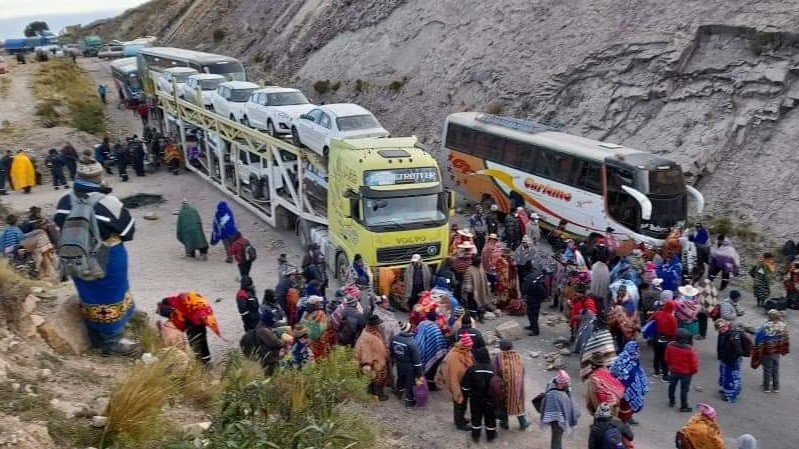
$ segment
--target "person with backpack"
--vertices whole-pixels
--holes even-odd
[[[544,393],[533,400],[534,407],[539,400],[537,408],[541,415],[540,424],[551,427],[550,449],[562,449],[562,440],[564,433],[570,433],[577,424],[580,416],[580,412],[574,403],[571,392],[571,380],[567,371],[560,369],[557,374],[548,384]]]
[[[718,319],[715,324],[718,333],[717,344],[717,357],[720,363],[719,386],[723,401],[735,403],[742,390],[741,358],[749,356],[751,349],[751,342],[741,328],[723,319]]]
[[[678,329],[676,341],[668,343],[665,352],[665,359],[669,372],[669,385],[668,389],[669,407],[675,407],[675,393],[678,382],[680,385],[680,412],[691,412],[692,408],[688,404],[688,395],[692,378],[699,370],[699,361],[697,352],[692,346],[692,334],[688,331],[684,329]]]
[[[234,216],[228,204],[224,201],[220,201],[217,205],[217,209],[214,218],[211,236],[211,245],[215,245],[221,241],[224,247],[226,255],[225,263],[233,263],[233,258],[230,249],[231,245],[235,238],[238,231],[236,227]]]
[[[404,397],[405,408],[411,408],[415,406],[416,402],[413,390],[417,380],[422,378],[423,374],[423,366],[420,357],[420,353],[419,346],[416,344],[411,324],[407,322],[398,322],[400,332],[394,336],[389,345],[390,356],[396,366],[397,375],[397,379],[395,383],[395,391],[399,399]]]
[[[686,425],[677,431],[675,438],[675,444],[677,449],[723,449],[726,447],[722,432],[717,420],[717,413],[715,409],[707,403],[703,402],[699,404],[699,411],[693,415]]]
[[[207,260],[208,245],[203,228],[200,216],[196,209],[189,204],[188,200],[184,199],[181,206],[178,216],[177,225],[177,238],[184,247],[186,257],[195,258],[199,251],[199,260]]]
[[[496,391],[498,387],[491,385],[498,381],[501,386],[503,380],[499,378],[495,379],[496,375],[491,364],[488,351],[485,347],[474,351],[474,364],[467,369],[462,378],[460,384],[463,394],[468,397],[471,422],[471,435],[474,442],[479,442],[484,428],[487,442],[493,441],[497,436],[496,408],[504,393],[500,391]]]
[[[82,305],[82,312],[92,344],[99,349],[103,355],[126,355],[136,352],[138,346],[121,343],[125,326],[134,313],[135,308],[128,281],[128,256],[124,243],[134,238],[135,222],[127,209],[115,196],[110,195],[111,191],[102,180],[104,168],[85,151],[79,163],[72,191],[61,197],[57,204],[54,221],[61,231],[57,251],[63,274],[72,278]]]
[[[248,276],[250,272],[253,262],[257,259],[257,254],[255,249],[247,239],[243,237],[241,233],[237,232],[235,237],[230,246],[230,252],[238,266],[240,277]]]
[[[248,332],[256,328],[260,321],[259,305],[253,281],[249,276],[243,276],[241,280],[240,287],[236,295],[237,308],[242,320],[245,332]]]
[[[588,443],[588,449],[626,449],[630,443],[634,440],[634,435],[631,429],[627,424],[612,417],[612,408],[608,403],[603,403],[598,406],[594,416],[594,422],[590,426],[590,431]]]

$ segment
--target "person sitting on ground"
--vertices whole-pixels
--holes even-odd
[[[184,199],[181,206],[178,216],[177,225],[177,238],[184,247],[186,257],[195,258],[199,251],[199,260],[207,261],[208,244],[204,232],[200,216],[196,209],[189,204],[188,200]]]
[[[598,406],[594,416],[594,421],[591,425],[588,443],[588,449],[605,449],[612,448],[631,447],[634,435],[630,427],[625,423],[613,418],[611,404],[603,403]]]
[[[172,173],[175,175],[179,175],[183,159],[183,154],[179,146],[173,142],[169,141],[164,151],[164,162]]]
[[[15,258],[16,252],[23,238],[23,231],[17,226],[18,220],[17,216],[13,214],[6,215],[6,225],[0,238],[3,248],[3,253],[5,257],[11,259]]]

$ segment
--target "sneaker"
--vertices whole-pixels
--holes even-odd
[[[779,393],[779,389],[773,389],[772,388],[771,393]]]
[[[679,411],[683,413],[689,413],[693,411],[694,410],[690,407],[681,407]]]
[[[666,375],[662,375],[660,381],[663,383],[669,383],[669,380],[667,376]]]
[[[668,405],[669,408],[674,408],[675,404],[674,402],[669,402]]]
[[[509,425],[507,421],[501,421],[500,420],[499,425],[502,429],[507,430],[509,429]]]
[[[538,336],[539,334],[539,332],[534,332],[532,331],[528,333],[528,336]]]

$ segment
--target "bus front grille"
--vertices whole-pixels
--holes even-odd
[[[381,264],[396,263],[408,264],[411,258],[414,254],[419,254],[424,259],[438,256],[441,250],[440,243],[425,243],[427,244],[381,248],[377,250],[377,262]]]

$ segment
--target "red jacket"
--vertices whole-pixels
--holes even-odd
[[[697,373],[699,369],[699,362],[697,353],[692,347],[679,344],[673,342],[668,344],[665,353],[665,360],[670,372],[679,375],[693,375]]]
[[[676,336],[678,326],[678,322],[674,312],[676,303],[672,300],[664,304],[662,308],[651,317],[656,323],[657,329],[657,333],[662,336],[672,339]]]
[[[240,235],[239,237],[231,243],[230,248],[230,252],[238,264],[242,264],[246,262],[246,258],[245,249],[249,245],[249,241]]]

